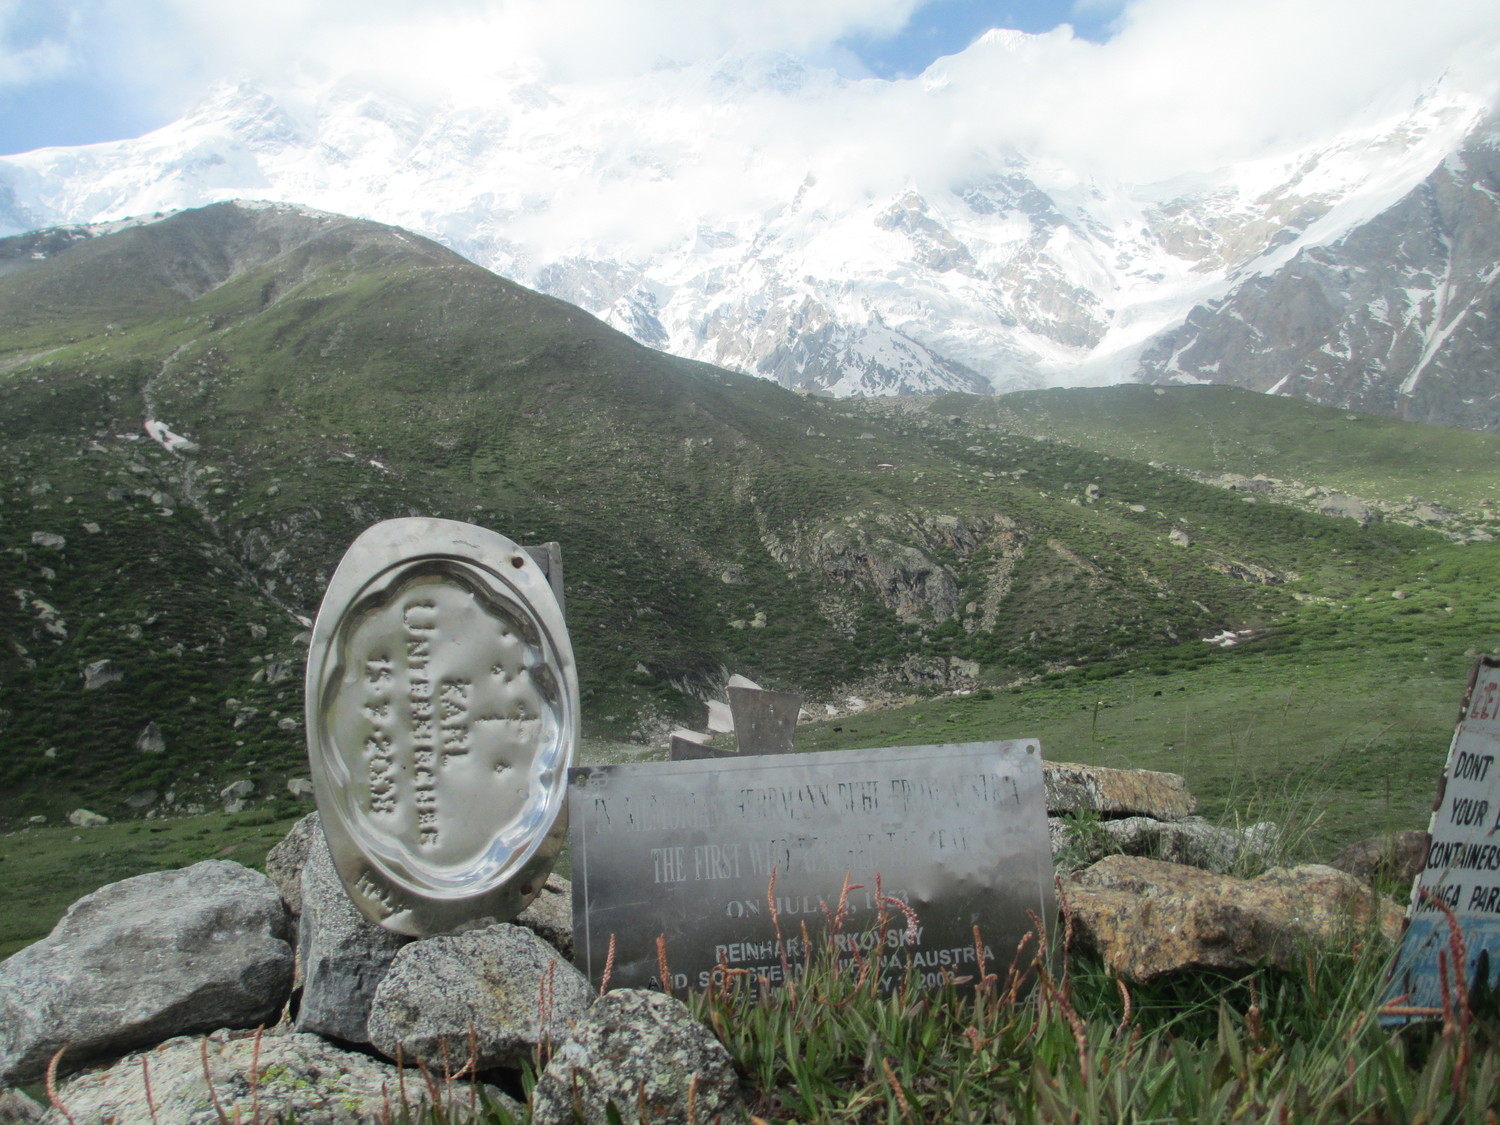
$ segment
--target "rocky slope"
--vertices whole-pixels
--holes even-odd
[[[1142,357],[1141,374],[1147,379],[1226,383],[1368,412],[1492,431],[1500,428],[1500,391],[1493,379],[1500,334],[1500,121],[1492,118],[1413,189],[1377,215],[1327,244],[1300,249],[1281,267],[1257,273],[1222,298],[1194,308],[1183,325],[1159,337]]]

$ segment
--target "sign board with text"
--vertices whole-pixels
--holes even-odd
[[[1490,987],[1500,986],[1500,658],[1486,656],[1479,661],[1470,680],[1434,808],[1427,859],[1414,887],[1406,931],[1385,1000],[1397,1017],[1441,1012],[1444,1006],[1442,980],[1450,981],[1450,1005],[1481,975]],[[1454,926],[1461,932],[1466,963],[1461,973],[1454,973]]]
[[[815,949],[822,947],[847,884],[846,919],[833,941],[849,966],[878,956],[884,981],[898,980],[910,961],[928,987],[948,978],[978,980],[981,964],[1003,978],[1023,937],[1055,918],[1055,902],[1039,744],[1031,740],[584,767],[569,771],[576,961],[593,982],[600,983],[614,938],[611,987],[661,987],[657,941],[662,936],[673,989],[706,987],[720,964],[776,986],[802,970],[804,925]],[[1038,941],[1033,933],[1022,964],[1028,963]],[[884,934],[875,927],[882,913],[889,923]]]

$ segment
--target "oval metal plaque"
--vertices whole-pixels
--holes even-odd
[[[579,700],[575,665],[561,610],[544,573],[523,549],[495,532],[457,521],[409,517],[375,524],[352,543],[329,584],[313,630],[306,675],[306,718],[311,765],[320,819],[342,881],[361,911],[390,930],[417,936],[442,933],[475,919],[510,920],[537,894],[566,837],[566,784],[578,737]]]

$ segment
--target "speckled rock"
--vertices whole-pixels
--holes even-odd
[[[1308,948],[1352,940],[1377,930],[1392,942],[1399,935],[1403,912],[1351,875],[1323,865],[1276,868],[1250,881],[1141,857],[1111,856],[1063,882],[1063,896],[1071,918],[1075,945],[1098,952],[1109,967],[1124,977],[1143,982],[1175,970],[1204,967],[1238,970],[1265,963],[1284,968],[1296,967]]]
[[[388,1057],[440,1068],[446,1063],[455,1070],[467,1063],[472,1049],[481,1070],[499,1066],[516,1066],[530,1057],[544,1035],[560,1040],[571,1023],[587,1012],[593,993],[585,977],[536,934],[518,925],[500,924],[488,928],[416,941],[400,951],[375,993],[368,1025],[370,1042]]]
[[[304,988],[296,1022],[297,1030],[312,1032],[359,1044],[368,1043],[367,1021],[375,992],[399,950],[411,940],[370,922],[354,905],[337,874],[322,830],[311,832],[301,880],[302,909],[298,933],[298,957]]]
[[[1165,821],[1175,820],[1193,814],[1197,804],[1181,775],[1145,770],[1123,770],[1061,762],[1045,762],[1043,767],[1047,809],[1051,814],[1093,812],[1109,816],[1146,816]]]
[[[564,959],[571,961],[573,953],[572,883],[561,876],[554,874],[549,876],[542,889],[522,913],[515,918],[514,923],[531,930],[559,951]]]
[[[302,907],[301,878],[307,855],[315,834],[320,834],[318,814],[313,811],[294,824],[285,837],[268,852],[265,861],[265,872],[277,886],[290,913],[295,916],[300,915]]]
[[[584,1125],[607,1125],[607,1107],[612,1101],[625,1121],[634,1121],[642,1114],[655,1125],[701,1125],[747,1121],[730,1055],[713,1034],[680,1001],[653,991],[621,989],[600,997],[548,1063],[532,1095],[532,1125],[573,1125],[575,1109]]]
[[[206,1037],[181,1037],[119,1060],[115,1065],[76,1077],[59,1089],[59,1100],[76,1125],[119,1125],[155,1122],[159,1125],[220,1125],[224,1121],[270,1122],[292,1114],[300,1125],[358,1125],[401,1117],[404,1104],[414,1119],[434,1100],[427,1082],[413,1072],[404,1077],[389,1064],[338,1048],[316,1036],[291,1032],[262,1034],[218,1032]],[[464,1121],[471,1102],[477,1106],[485,1096],[502,1104],[519,1121],[523,1108],[493,1088],[461,1082],[444,1084],[438,1076],[439,1101]],[[50,1125],[66,1125],[63,1115],[52,1109],[43,1120]],[[145,1078],[150,1075],[150,1103],[147,1099]]]
[[[456,934],[483,929],[502,923],[512,923],[529,929],[559,951],[565,959],[571,961],[573,952],[572,907],[572,886],[570,880],[551,873],[541,889],[523,911],[513,918],[486,916],[476,918],[453,928],[449,933]]]
[[[77,901],[47,937],[0,963],[0,1085],[24,1085],[41,1079],[53,1054],[67,1045],[59,1070],[63,1074],[99,1057],[119,1053],[177,1035],[223,1027],[248,1027],[275,1022],[290,993],[292,964],[287,915],[276,888],[264,875],[229,861],[206,861],[181,870],[151,873],[107,885]]]

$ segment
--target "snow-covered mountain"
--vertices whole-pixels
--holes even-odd
[[[497,272],[581,306],[650,345],[825,394],[1006,390],[1151,378],[1230,381],[1335,401],[1313,343],[1347,351],[1340,377],[1360,406],[1403,413],[1404,396],[1490,354],[1485,309],[1495,279],[1493,122],[1485,97],[1440,81],[1413,104],[1287,152],[1140,184],[988,133],[919,131],[969,88],[965,74],[1027,46],[1025,35],[994,33],[910,81],[853,81],[776,54],[664,69],[629,80],[565,86],[516,70],[467,95],[427,97],[351,81],[275,95],[247,83],[225,88],[184,119],[138,139],[0,158],[0,233],[185,208],[231,198],[280,200],[391,223],[428,235]],[[1381,317],[1401,319],[1402,345],[1382,345],[1378,369],[1340,331]],[[1450,300],[1443,247],[1466,245],[1464,294]],[[1360,283],[1318,274],[1358,246]],[[1461,197],[1466,206],[1422,210],[1421,193]],[[1465,303],[1467,334],[1451,330],[1455,299]],[[1489,224],[1489,241],[1443,224]],[[1468,186],[1434,187],[1431,176],[1464,177]],[[1405,254],[1385,254],[1379,237],[1405,243]],[[1368,393],[1369,379],[1386,380],[1396,392]],[[1422,416],[1475,425],[1423,407]]]

